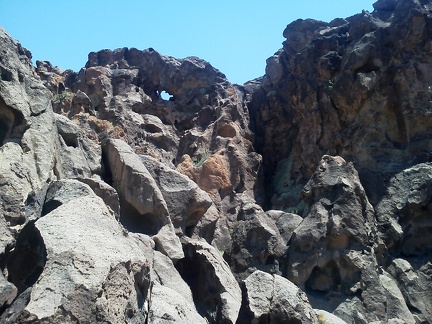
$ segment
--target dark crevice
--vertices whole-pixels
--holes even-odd
[[[150,133],[161,133],[162,131],[163,130],[159,127],[155,125],[151,124],[145,124],[144,126],[144,130]]]
[[[222,320],[221,299],[220,293],[223,288],[212,267],[202,254],[197,253],[195,246],[186,243],[183,246],[185,257],[177,262],[175,266],[185,282],[188,284],[191,289],[195,305],[200,315],[206,318],[211,322],[219,323]]]
[[[2,97],[0,95],[0,146],[9,141],[20,143],[22,137],[28,126],[25,119],[23,114],[19,111],[12,108],[7,105]]]
[[[106,152],[106,150],[104,150],[105,145],[106,144],[102,143],[102,156],[101,160],[102,170],[102,174],[101,176],[103,181],[104,181],[109,185],[113,187],[113,176],[111,170],[109,166],[108,158]]]
[[[7,264],[7,268],[9,275],[8,280],[16,286],[18,290],[18,295],[20,294],[28,288],[34,285],[38,279],[44,268],[47,257],[46,247],[38,229],[36,227],[34,222],[29,222],[22,230],[17,239],[15,247],[8,256]]]
[[[6,81],[8,82],[13,80],[13,75],[11,71],[4,69],[6,68],[0,67],[1,80]]]
[[[196,226],[194,225],[190,226],[189,226],[185,228],[185,233],[188,237],[192,237],[194,231]]]
[[[160,220],[154,215],[150,213],[144,214],[140,214],[133,206],[123,199],[120,199],[121,204],[120,215],[120,221],[125,228],[130,232],[141,233],[152,236],[157,234],[161,227]]]
[[[44,216],[51,212],[57,208],[62,205],[62,203],[58,201],[54,200],[51,200],[47,202],[43,205],[43,207],[42,211],[41,216]]]
[[[242,295],[242,300],[241,307],[239,313],[238,319],[236,323],[237,324],[242,324],[251,323],[254,318],[254,314],[251,312],[249,304],[249,300],[247,294],[247,290],[246,286],[244,282],[241,282],[240,287],[241,287]],[[262,321],[262,323],[267,323],[266,321]]]
[[[59,134],[64,141],[67,146],[76,148],[79,146],[78,135],[75,133],[64,133],[59,130]]]

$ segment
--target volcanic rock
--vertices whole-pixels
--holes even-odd
[[[0,28],[0,323],[182,322],[187,323],[306,322],[387,323],[431,323],[432,296],[431,185],[431,137],[432,3],[428,0],[378,0],[373,11],[325,22],[302,18],[289,24],[283,33],[287,41],[267,60],[266,75],[241,85],[232,85],[221,72],[197,56],[178,59],[147,49],[124,48],[91,52],[87,64],[80,71],[64,70],[44,60],[31,64],[31,53]]]
[[[185,258],[177,262],[176,267],[181,275],[191,288],[195,303],[199,313],[212,322],[236,323],[241,305],[242,295],[239,285],[230,270],[228,265],[223,259],[220,252],[204,241],[200,241],[184,238],[182,243],[185,251]]]
[[[277,275],[273,275],[260,271],[256,271],[244,280],[244,286],[247,308],[240,323],[280,323],[284,322],[289,323],[318,323],[318,318],[314,311],[311,307],[305,294],[296,286],[287,279]]]

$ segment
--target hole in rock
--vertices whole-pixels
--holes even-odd
[[[21,84],[24,80],[24,74],[22,72],[18,71],[18,79]]]
[[[41,216],[45,216],[46,215],[57,208],[62,205],[62,203],[56,200],[51,200],[43,205]]]
[[[13,109],[8,106],[5,102],[1,96],[0,98],[0,146],[4,144],[7,140],[8,141],[20,142],[21,138],[25,131],[27,127],[24,117],[21,112]]]
[[[61,81],[58,85],[57,92],[58,93],[60,94],[64,92],[66,89],[63,83]]]
[[[4,81],[12,81],[13,75],[12,77],[12,72],[5,69],[1,67],[0,66],[1,79]]]
[[[67,146],[68,146],[76,148],[78,147],[78,138],[77,134],[69,133],[60,133],[59,131],[59,134],[62,138]]]
[[[274,256],[268,256],[265,262],[266,265],[271,265],[275,264],[276,259],[275,258]]]
[[[322,268],[318,267],[314,268],[311,275],[306,283],[306,287],[314,291],[324,293],[336,289],[341,283],[339,271],[336,264],[333,262],[331,262]]]
[[[22,230],[17,239],[15,248],[11,252],[8,257],[7,268],[9,274],[8,279],[11,282],[18,288],[18,295],[36,282],[42,272],[46,262],[47,254],[44,243],[39,231],[33,222],[29,222]]]
[[[188,237],[192,237],[195,227],[195,225],[191,225],[193,226],[189,226],[185,228],[185,233]]]
[[[144,126],[144,130],[150,133],[158,133],[162,132],[162,129],[156,125],[152,124],[145,124]]]
[[[159,94],[162,99],[168,101],[172,99],[174,97],[171,94],[164,90],[161,90]]]

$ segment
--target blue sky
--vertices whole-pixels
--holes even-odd
[[[287,24],[299,18],[310,18],[327,21],[337,17],[348,17],[364,10],[373,11],[372,0],[267,0],[232,1],[226,0],[213,1],[197,0],[189,1],[159,0],[161,1],[133,0],[114,1],[110,0],[0,0],[0,25],[32,52],[34,60],[46,60],[64,69],[78,70],[86,64],[88,52],[109,48],[130,47],[141,49],[152,47],[162,54],[182,58],[188,56],[198,56],[208,61],[226,75],[231,82],[240,84],[264,74],[265,68],[265,60],[280,48],[284,39],[282,34]]]

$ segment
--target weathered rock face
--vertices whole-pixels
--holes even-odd
[[[278,275],[271,275],[265,272],[260,271],[256,271],[244,280],[244,288],[247,301],[247,308],[244,310],[243,323],[318,323],[318,318],[308,301],[306,295],[296,286],[288,280]]]
[[[225,257],[239,278],[244,279],[257,269],[266,271],[272,273],[280,274],[279,263],[279,258],[283,257],[286,251],[286,246],[275,223],[257,204],[247,203],[241,207],[237,224],[234,229],[232,235],[232,243],[230,247],[226,252]]]
[[[78,72],[66,71],[40,60],[34,70],[30,53],[0,28],[0,323],[166,323],[170,322],[191,323],[432,323],[432,223],[430,215],[432,191],[430,153],[432,146],[431,137],[432,3],[428,0],[381,0],[374,4],[375,10],[328,23],[311,20],[296,20],[286,28],[283,48],[267,61],[266,75],[242,86],[230,84],[223,74],[198,57],[178,59],[158,54],[155,50],[119,49],[90,53],[87,65]]]
[[[199,312],[211,322],[218,323],[235,323],[238,317],[241,305],[241,291],[239,286],[233,275],[229,269],[229,265],[223,260],[220,252],[204,241],[199,241],[185,238],[182,243],[185,251],[185,258],[176,263],[176,267],[185,280],[190,286]]]
[[[31,54],[9,36],[4,30],[0,29],[0,42],[2,50],[0,65],[1,78],[0,86],[0,181],[2,188],[0,195],[0,218],[13,226],[23,224],[26,220],[26,207],[25,202],[30,192],[37,190],[42,186],[42,182],[48,181],[54,178],[53,170],[56,162],[56,139],[54,117],[51,107],[50,93],[35,76],[30,60]],[[8,240],[1,239],[7,244]],[[6,236],[8,232],[5,228]]]
[[[345,19],[336,19],[329,23],[299,19],[286,27],[284,47],[267,61],[266,76],[245,84],[257,152],[262,153],[266,193],[265,207],[302,215],[304,219],[297,228],[292,229],[285,261],[279,257],[280,267],[288,278],[304,289],[314,307],[332,312],[348,322],[385,322],[402,320],[410,323],[431,321],[427,308],[432,295],[423,292],[431,286],[425,280],[430,280],[430,262],[431,254],[429,205],[430,199],[429,170],[431,110],[431,53],[432,4],[428,1],[382,1],[374,4],[374,13],[365,12]]]
[[[377,2],[373,13],[366,12],[344,19],[336,19],[328,23],[306,20],[298,20],[288,25],[284,33],[286,40],[283,48],[267,61],[266,74],[259,84],[252,83],[246,88],[251,90],[252,99],[249,106],[256,135],[257,149],[264,158],[269,205],[281,209],[296,208],[299,203],[298,194],[313,173],[323,154],[338,155],[355,164],[373,206],[378,202],[386,187],[384,181],[407,166],[426,161],[431,150],[431,142],[429,138],[431,121],[431,79],[430,38],[431,18],[429,1],[382,1]]]

